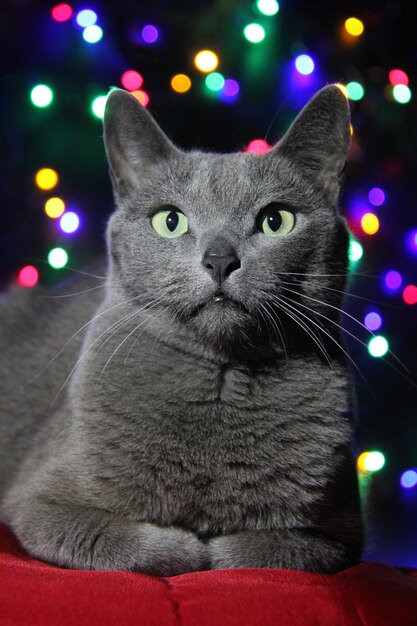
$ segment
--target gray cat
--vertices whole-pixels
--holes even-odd
[[[350,139],[348,102],[336,86],[322,89],[305,107],[281,141],[267,155],[182,152],[169,141],[147,111],[126,91],[112,90],[105,109],[105,141],[117,207],[107,229],[108,261],[57,289],[14,290],[0,301],[1,334],[0,455],[0,517],[15,533],[24,547],[36,558],[70,568],[134,571],[156,575],[171,575],[211,568],[273,567],[332,573],[354,564],[361,557],[362,531],[355,467],[350,447],[354,425],[349,374],[338,323],[347,269],[348,230],[336,207]]]

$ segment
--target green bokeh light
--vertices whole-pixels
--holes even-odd
[[[363,254],[363,247],[359,242],[352,238],[350,240],[348,252],[348,258],[350,262],[350,263],[355,264],[362,258]]]
[[[67,264],[68,260],[68,254],[63,248],[57,247],[49,251],[48,257],[48,261],[49,265],[55,269],[61,269]]]
[[[412,94],[410,88],[406,85],[398,84],[393,87],[392,93],[395,100],[399,103],[404,104],[409,102],[411,98]]]
[[[252,43],[260,43],[265,37],[265,31],[263,27],[259,24],[255,23],[252,23],[247,25],[244,29],[244,35],[247,40]]]
[[[362,99],[364,95],[364,89],[362,85],[358,82],[354,81],[347,83],[346,87],[348,91],[349,97],[351,100],[356,101]]]
[[[368,351],[370,355],[376,358],[379,358],[383,356],[387,353],[389,349],[389,345],[387,339],[381,335],[377,335],[372,337],[368,343]]]
[[[278,13],[279,9],[279,3],[275,0],[257,0],[256,7],[261,14],[268,16],[272,16]]]
[[[109,95],[101,95],[94,98],[91,104],[91,111],[95,117],[99,119],[103,119],[104,115],[105,107],[108,96]]]
[[[52,103],[54,96],[52,89],[48,86],[44,84],[41,84],[34,86],[30,93],[30,97],[32,104],[40,108],[43,108],[48,106]]]
[[[208,74],[205,80],[205,83],[208,89],[212,91],[220,91],[223,87],[225,83],[225,79],[224,79],[223,75],[217,72],[213,72],[209,74]]]

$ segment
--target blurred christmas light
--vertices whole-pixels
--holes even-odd
[[[364,319],[364,324],[368,330],[373,331],[378,330],[382,325],[382,319],[379,313],[372,311],[367,314]]]
[[[60,197],[54,197],[47,200],[45,204],[45,212],[48,217],[52,219],[55,219],[59,217],[64,213],[65,209],[65,203]]]
[[[202,72],[207,73],[214,71],[217,67],[219,63],[218,57],[213,51],[209,50],[202,50],[195,55],[194,61],[195,67]]]
[[[96,96],[91,103],[91,111],[95,117],[99,119],[103,119],[104,115],[105,108],[108,96],[109,95],[99,95],[101,96]]]
[[[364,95],[364,89],[362,85],[358,82],[354,81],[347,83],[346,87],[350,99],[354,101],[356,101],[362,99]]]
[[[403,71],[399,69],[394,69],[389,72],[389,80],[392,86],[399,85],[406,85],[406,87],[409,83],[409,79],[406,73]]]
[[[361,35],[364,31],[364,25],[362,21],[357,18],[353,17],[346,19],[345,23],[344,24],[345,29],[348,34],[355,37]]]
[[[240,88],[238,82],[233,79],[226,79],[223,89],[222,94],[227,98],[233,99],[234,98],[238,95]]]
[[[138,89],[142,86],[143,82],[143,78],[141,74],[134,70],[127,70],[122,74],[121,79],[121,83],[124,88],[129,91],[133,91]]]
[[[381,206],[385,201],[385,194],[383,190],[379,188],[375,187],[369,191],[368,198],[370,203],[374,206]]]
[[[340,83],[335,83],[334,86],[338,87],[342,92],[346,98],[347,99],[349,99],[349,93],[347,88],[344,84]]]
[[[139,101],[142,106],[146,108],[149,103],[150,99],[148,94],[145,91],[141,90],[136,90],[131,92],[131,96],[132,95]]]
[[[259,24],[255,23],[251,23],[246,26],[243,30],[244,35],[247,40],[251,43],[259,43],[264,40],[265,36],[265,31],[263,27]]]
[[[350,240],[348,252],[348,258],[350,262],[355,263],[361,259],[363,255],[363,246],[357,241],[351,237]]]
[[[379,221],[378,217],[374,214],[368,212],[363,215],[361,219],[361,225],[362,229],[366,234],[371,235],[375,234],[379,229]]]
[[[214,72],[207,75],[205,81],[206,87],[211,91],[217,92],[223,89],[225,82],[223,75],[217,72]]]
[[[156,42],[158,40],[159,36],[159,32],[157,28],[153,25],[149,24],[143,27],[141,33],[141,37],[144,42],[148,44],[152,44]]]
[[[409,102],[411,98],[411,91],[408,86],[401,84],[396,84],[392,89],[392,94],[394,99],[399,103],[404,104]]]
[[[402,296],[405,303],[409,305],[413,305],[417,303],[417,287],[413,285],[409,285],[404,288]]]
[[[97,21],[97,15],[94,10],[87,9],[83,9],[78,12],[76,16],[76,22],[80,27],[85,28],[89,26],[94,25]]]
[[[295,67],[298,72],[304,76],[309,75],[314,71],[315,65],[312,57],[306,54],[301,54],[296,57],[295,62]]]
[[[103,31],[99,26],[95,25],[91,25],[86,27],[83,31],[83,37],[85,41],[91,44],[98,43],[96,42],[100,41],[103,35]]]
[[[385,337],[381,335],[373,336],[368,343],[368,351],[370,355],[376,358],[380,358],[386,354],[389,348],[389,344]]]
[[[68,254],[64,249],[60,247],[56,247],[51,250],[48,255],[48,261],[49,265],[55,269],[60,269],[64,267],[68,261]]]
[[[271,146],[265,140],[261,139],[255,139],[248,143],[247,151],[252,153],[259,154],[264,154],[270,150]]]
[[[404,472],[403,473],[400,478],[400,483],[403,488],[408,489],[415,487],[417,484],[417,471],[413,469],[411,469]]]
[[[80,224],[80,220],[78,216],[75,212],[69,211],[61,216],[60,222],[60,226],[61,230],[68,234],[73,233],[78,229]]]
[[[406,246],[409,252],[410,252],[414,255],[417,255],[417,229],[414,229],[410,231],[406,234],[405,242],[406,240]]]
[[[52,89],[48,86],[44,84],[39,84],[32,88],[30,94],[30,98],[33,104],[39,108],[43,108],[48,106],[52,103],[53,99],[53,93]]]
[[[272,16],[279,12],[279,3],[275,0],[257,0],[256,5],[259,12],[263,14],[268,16]]]
[[[31,265],[27,265],[20,270],[18,276],[17,281],[18,279],[19,284],[25,287],[33,287],[38,283],[39,279],[39,275],[38,271],[35,267]]]
[[[190,79],[187,75],[183,74],[178,74],[173,76],[171,80],[171,85],[172,89],[178,93],[184,93],[188,91],[191,87],[192,83]]]
[[[384,283],[386,288],[390,291],[397,291],[401,287],[402,283],[402,278],[399,272],[394,270],[390,270],[385,274],[384,279]]]
[[[368,451],[361,453],[357,460],[357,466],[360,471],[367,472],[373,472],[381,470],[385,463],[385,457],[383,453],[379,451]]]
[[[66,3],[62,3],[52,8],[51,13],[53,19],[58,22],[63,22],[67,21],[72,17],[73,11],[72,7]]]
[[[43,168],[37,172],[35,176],[35,180],[36,184],[40,189],[45,190],[49,190],[53,188],[57,185],[59,179],[58,175],[56,171],[50,168]]]

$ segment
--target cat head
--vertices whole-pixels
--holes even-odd
[[[219,351],[247,350],[266,342],[277,350],[282,350],[282,331],[290,324],[308,337],[309,317],[320,314],[337,319],[344,284],[347,267],[348,229],[337,208],[341,182],[350,142],[348,102],[337,86],[328,86],[317,93],[299,114],[283,138],[265,155],[248,153],[216,154],[197,151],[185,152],[173,145],[147,111],[126,91],[115,89],[109,94],[104,121],[104,136],[117,209],[109,222],[108,243],[114,279],[120,281],[129,294],[139,295],[144,304],[154,302],[163,307],[197,339]]]

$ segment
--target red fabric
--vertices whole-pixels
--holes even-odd
[[[272,569],[242,569],[200,572],[165,578],[158,578],[126,572],[97,572],[63,569],[40,562],[27,555],[7,528],[0,524],[0,626],[276,626],[417,626],[417,572],[406,575],[388,566],[377,564],[363,564],[333,576]]]

